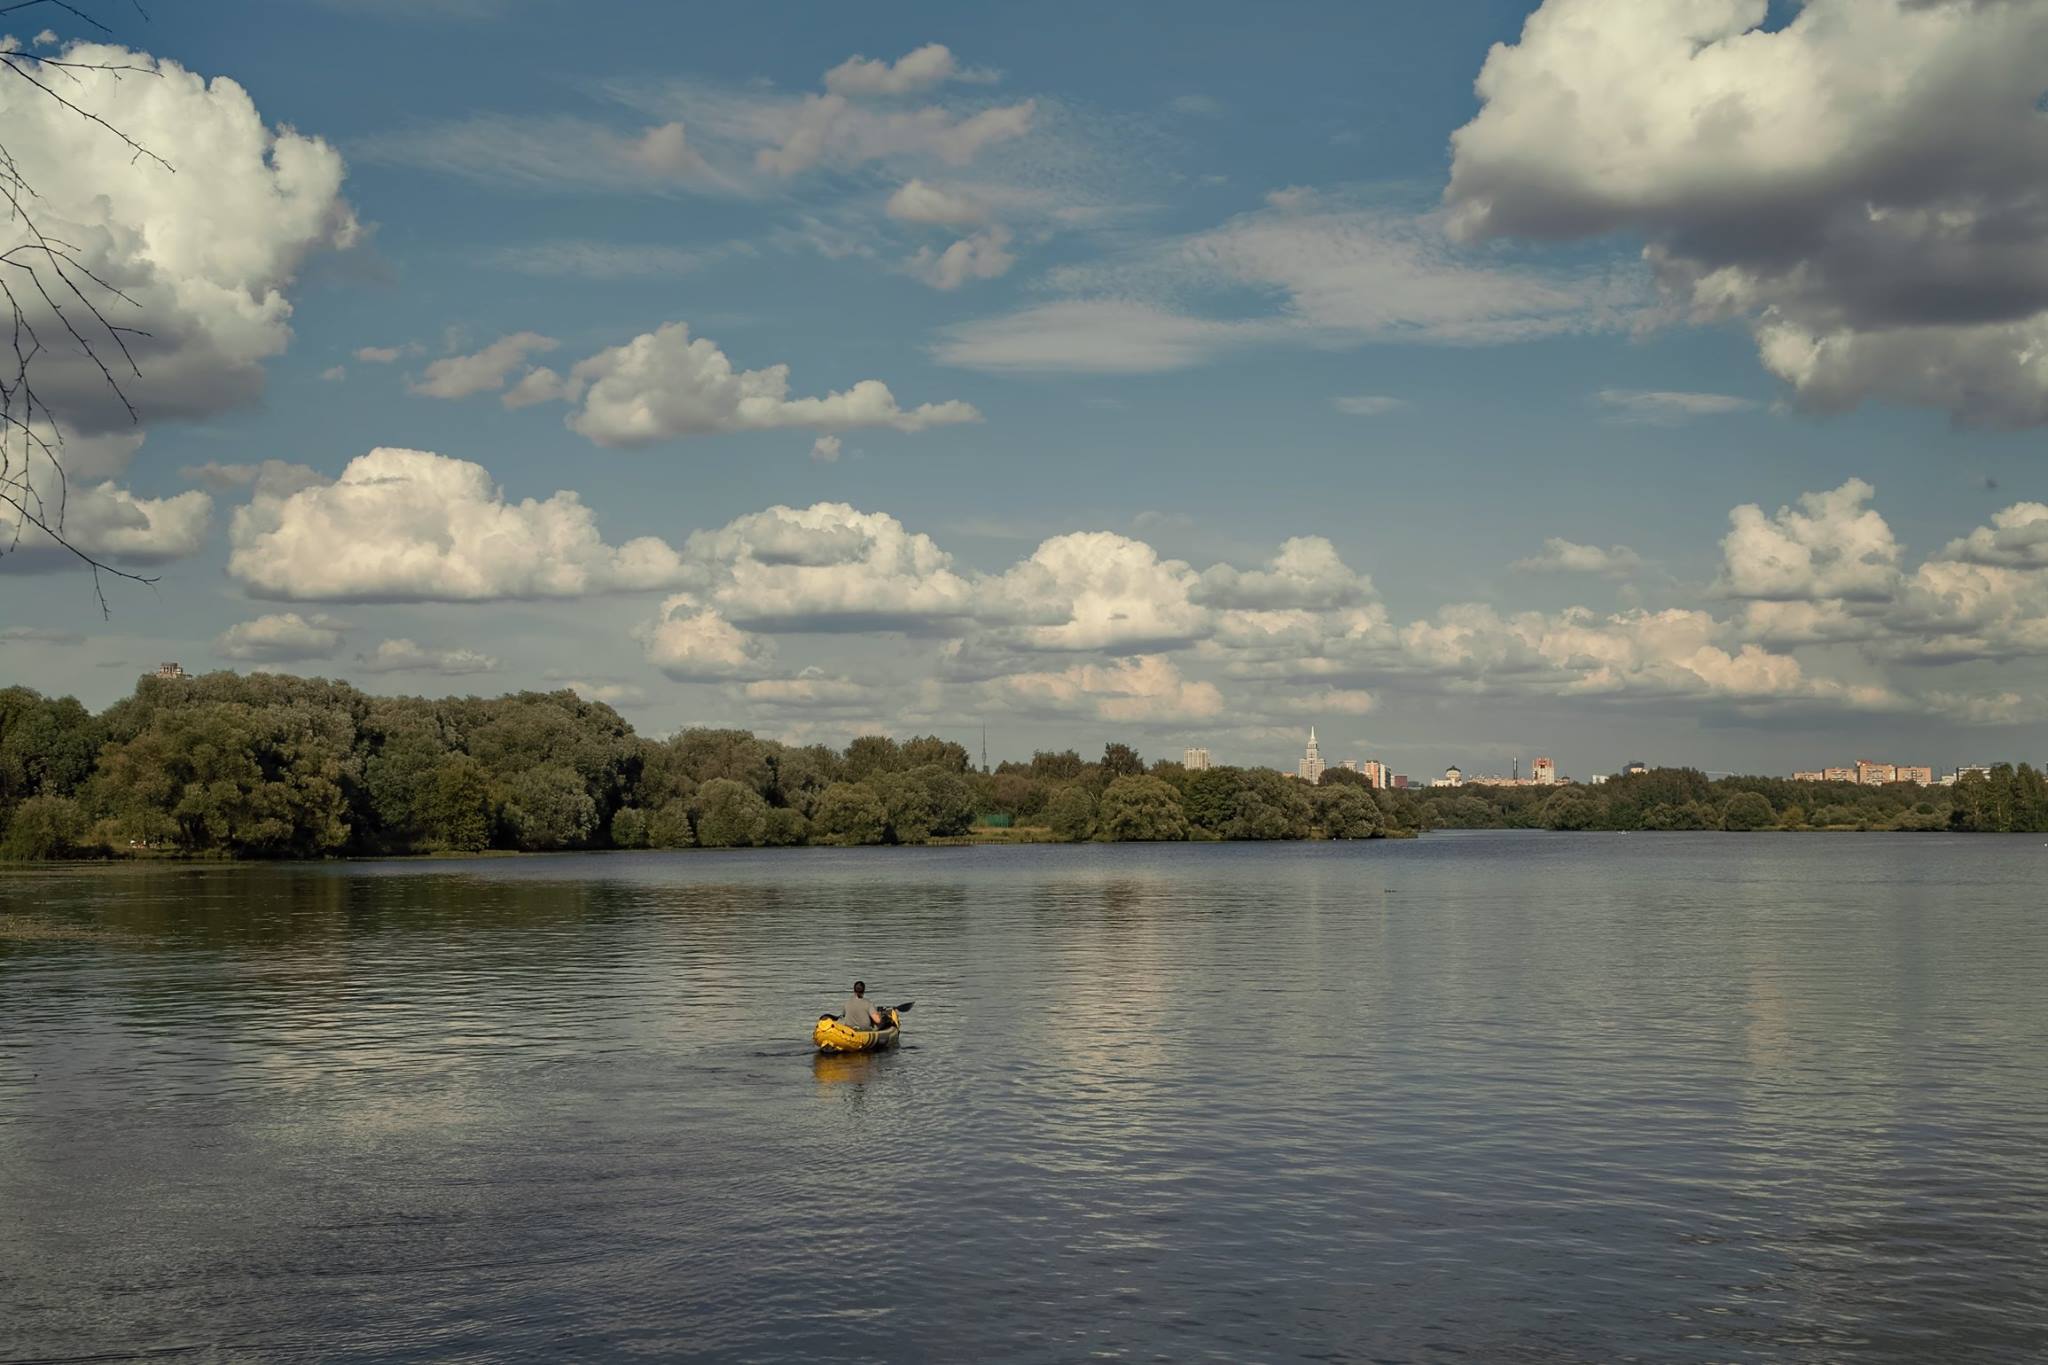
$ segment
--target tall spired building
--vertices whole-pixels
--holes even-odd
[[[1320,757],[1315,731],[1312,726],[1303,758],[1298,765],[1298,776],[1301,780],[1314,784],[1319,782],[1325,767]]]

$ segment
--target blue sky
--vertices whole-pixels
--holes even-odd
[[[1940,764],[2041,753],[2048,595],[2048,490],[2040,473],[2048,230],[2025,188],[2048,163],[2036,98],[2048,27],[2014,6],[1580,0],[1474,5],[602,7],[478,0],[412,5],[300,1],[109,14],[119,45],[169,65],[162,80],[81,75],[91,106],[177,166],[175,183],[7,90],[47,210],[135,290],[161,346],[136,383],[139,427],[70,375],[74,538],[162,580],[112,586],[102,622],[89,578],[33,534],[0,562],[0,676],[104,705],[154,661],[339,675],[378,690],[432,693],[578,685],[650,732],[709,722],[834,743],[867,729],[989,736],[1000,754],[1126,738],[1151,755],[1199,742],[1232,760],[1288,763],[1311,722],[1337,757],[1377,754],[1416,774],[1549,753],[1581,775],[1637,758],[1767,772],[1867,756]],[[26,54],[108,60],[57,10],[15,27]]]

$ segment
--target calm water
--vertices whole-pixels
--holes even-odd
[[[2048,1355],[2048,857],[2039,837],[1465,834],[1369,845],[1114,847],[626,855],[351,866],[87,869],[0,873],[0,909],[76,935],[0,938],[0,1358],[301,1359],[707,1358],[1012,1359],[2026,1360]],[[899,1054],[814,1061],[807,1032],[859,973],[886,1003],[915,998]]]

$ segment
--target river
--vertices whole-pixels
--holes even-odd
[[[1468,833],[1373,843],[692,852],[284,866],[122,866],[0,870],[0,1357],[188,1360],[967,1359],[2026,1360],[2048,1356],[2048,850],[2036,836]],[[814,1060],[807,1033],[861,975],[884,1004],[915,999],[898,1053]]]

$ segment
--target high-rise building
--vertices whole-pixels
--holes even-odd
[[[1824,780],[1824,774],[1822,770],[1797,770],[1792,775],[1792,780],[1803,782],[1818,782]]]
[[[1386,789],[1390,784],[1390,775],[1385,765],[1380,760],[1366,759],[1361,765],[1360,771],[1365,778],[1368,786],[1375,789]]]
[[[1822,780],[1829,782],[1855,782],[1857,778],[1856,770],[1852,768],[1831,767],[1823,769]]]
[[[1896,780],[1896,765],[1865,760],[1856,760],[1854,781],[1862,785],[1881,785]]]
[[[1896,768],[1895,781],[1908,782],[1923,786],[1932,785],[1932,771],[1930,766],[1908,765],[1900,765]]]
[[[1552,758],[1539,756],[1532,763],[1530,781],[1535,784],[1546,785],[1555,784],[1557,780],[1556,768]]]
[[[1184,767],[1190,771],[1204,771],[1210,769],[1210,753],[1205,747],[1189,747],[1184,750]]]
[[[1410,777],[1405,774],[1394,774],[1389,781],[1393,789],[1407,789],[1410,785]]]
[[[1319,783],[1324,769],[1324,764],[1320,757],[1315,730],[1311,727],[1304,755],[1298,765],[1297,774],[1300,779],[1311,784]]]

